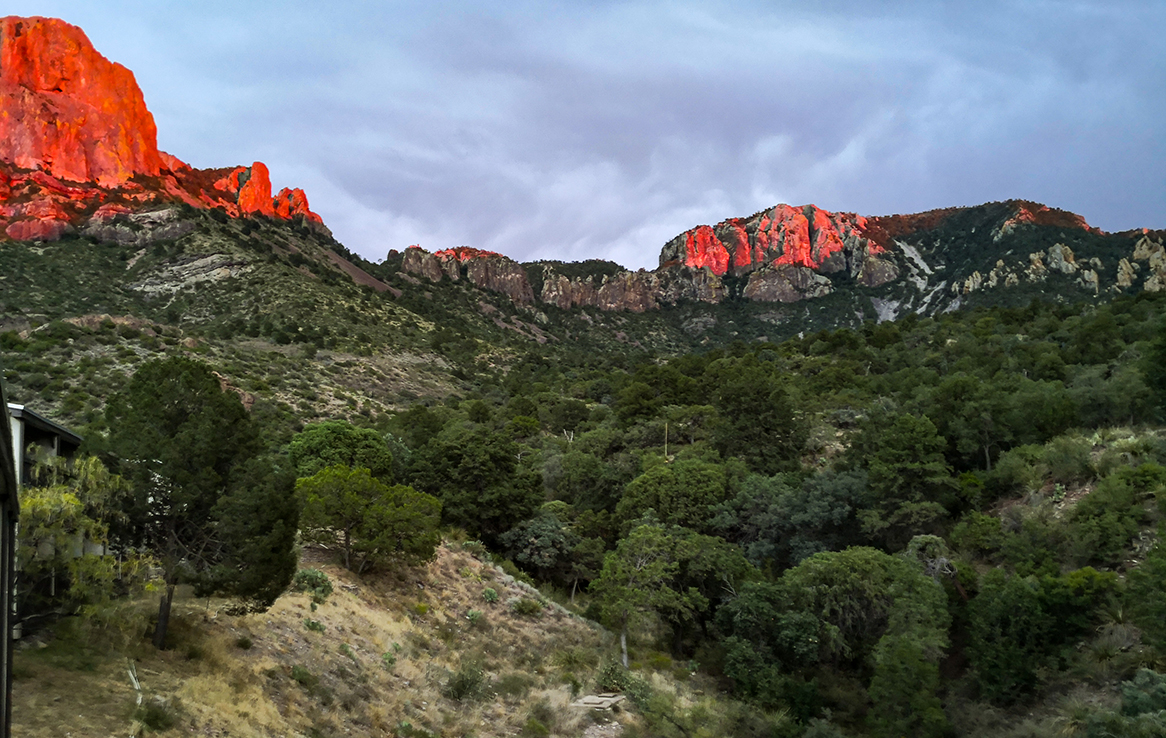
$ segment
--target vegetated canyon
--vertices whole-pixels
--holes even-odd
[[[85,461],[68,470],[47,464],[22,500],[24,643],[16,658],[14,723],[23,734],[394,735],[934,736],[1161,735],[1166,731],[1166,553],[1156,541],[1166,502],[1166,337],[1162,324],[1166,261],[1162,230],[1103,233],[1075,214],[1022,200],[875,217],[784,204],[686,231],[660,247],[657,269],[632,271],[607,261],[523,263],[471,247],[390,250],[374,263],[338,244],[301,189],[275,189],[263,163],[199,171],[157,148],[156,127],[131,72],[97,53],[81,30],[56,19],[8,17],[0,21],[0,353],[9,398],[83,434]],[[236,448],[220,448],[219,485],[178,473],[132,439],[151,417],[145,378],[199,392],[247,432]],[[173,531],[196,530],[211,554],[175,556],[149,531],[174,510],[152,510],[151,479],[223,495]],[[289,499],[299,525],[277,533],[241,527]],[[626,699],[617,713],[570,705],[591,692],[620,692]],[[157,590],[178,586],[169,632],[158,626]],[[179,424],[191,458],[215,445],[205,431]],[[295,539],[260,583],[246,581],[260,558]],[[115,555],[65,555],[79,534]]]

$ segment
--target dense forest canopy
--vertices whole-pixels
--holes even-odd
[[[985,717],[1048,701],[1076,685],[1128,685],[1082,719],[1085,732],[1160,730],[1155,704],[1166,680],[1157,670],[1166,651],[1159,604],[1166,595],[1166,552],[1155,541],[1166,493],[1166,441],[1156,429],[1166,396],[1166,349],[1161,296],[1144,294],[1096,304],[986,308],[812,333],[778,343],[736,343],[695,354],[609,353],[531,348],[492,368],[476,362],[461,392],[392,412],[364,412],[304,426],[289,408],[256,403],[246,422],[247,442],[223,449],[263,458],[266,471],[250,471],[259,489],[287,489],[289,473],[299,477],[294,498],[304,540],[329,543],[353,571],[417,564],[431,557],[440,534],[480,539],[512,573],[564,596],[620,636],[622,657],[635,670],[638,651],[656,646],[718,678],[724,691],[791,735],[989,735]],[[133,475],[134,442],[127,401],[164,382],[147,363],[89,428],[92,449]],[[643,693],[639,709],[660,734],[684,733],[684,707],[651,702]],[[214,397],[224,396],[203,363],[175,363]],[[6,351],[34,352],[35,340],[4,333]],[[68,331],[76,351],[108,328]]]

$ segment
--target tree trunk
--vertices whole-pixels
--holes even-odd
[[[571,606],[575,606],[575,594],[577,588],[578,578],[573,580],[573,584],[570,598],[570,602]]]
[[[627,647],[627,624],[625,620],[621,628],[620,639],[622,662],[623,666],[625,669],[629,668],[629,663]]]
[[[160,598],[159,610],[157,623],[153,639],[153,644],[157,650],[162,650],[164,647],[173,596],[175,588],[175,584],[171,582],[167,582],[165,593]]]

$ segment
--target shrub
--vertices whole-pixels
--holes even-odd
[[[310,619],[305,619],[303,623],[306,629],[310,631],[323,633],[326,629],[325,625],[318,621]]]
[[[493,588],[487,588],[482,591],[482,596],[485,601],[490,604],[494,604],[498,602],[499,598],[497,591]]]
[[[333,591],[333,586],[325,573],[316,569],[300,569],[293,578],[291,586],[292,591],[308,593],[311,597],[314,611],[316,605],[323,604]]]
[[[458,671],[451,674],[442,689],[443,696],[454,701],[465,701],[479,698],[483,694],[485,685],[485,675],[481,665],[471,663],[461,666]]]
[[[596,676],[596,690],[600,692],[616,692],[623,693],[633,704],[642,709],[647,705],[652,693],[650,685],[645,681],[631,673],[615,660],[609,660],[601,666]]]
[[[461,545],[462,550],[480,560],[485,560],[488,556],[488,551],[484,543],[478,540],[469,540],[463,542]]]
[[[1094,475],[1090,459],[1091,447],[1085,439],[1062,436],[1051,440],[1045,447],[1044,460],[1053,481],[1068,485],[1085,481]]]
[[[390,672],[396,667],[397,658],[395,654],[391,652],[386,652],[382,654],[381,660],[382,668]]]
[[[478,610],[471,609],[467,613],[466,617],[471,625],[477,625],[482,622],[483,617],[483,613]]]
[[[173,727],[176,722],[176,718],[167,703],[156,699],[152,699],[137,708],[132,717],[151,731],[160,732]]]
[[[570,647],[556,653],[553,660],[556,665],[565,671],[576,671],[595,666],[598,660],[596,655],[593,651],[580,647]]]
[[[416,727],[407,721],[400,721],[396,726],[395,731],[397,736],[401,738],[437,738],[436,735],[424,729]]]
[[[236,639],[235,645],[242,650],[249,650],[253,647],[253,642],[251,638],[247,636],[241,636]]]
[[[291,678],[306,689],[310,689],[316,686],[319,680],[317,676],[313,674],[307,669],[300,665],[293,665],[291,672]]]
[[[511,604],[511,609],[514,614],[524,617],[536,617],[540,615],[543,608],[543,604],[537,600],[523,597],[519,599]]]
[[[1125,479],[1126,474],[1118,472],[1102,480],[1096,489],[1079,502],[1070,514],[1070,547],[1079,563],[1095,562],[1108,565],[1119,564],[1147,514],[1140,503],[1138,490]]]
[[[534,681],[529,675],[515,672],[506,674],[498,678],[494,684],[494,691],[500,696],[506,697],[521,698],[525,697],[534,685]]]

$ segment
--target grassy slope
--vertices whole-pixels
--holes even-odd
[[[342,569],[319,563],[336,587],[332,597],[313,614],[307,594],[286,593],[267,613],[236,616],[223,613],[224,602],[184,599],[175,602],[174,648],[155,653],[142,636],[151,603],[141,603],[122,617],[122,627],[85,632],[66,623],[58,626],[58,638],[36,636],[26,641],[16,658],[13,734],[25,736],[130,734],[134,695],[127,672],[127,659],[134,659],[147,704],[162,702],[176,722],[165,734],[255,736],[328,735],[393,735],[404,721],[438,735],[513,736],[532,716],[554,715],[548,726],[554,735],[580,735],[593,720],[585,712],[566,707],[571,698],[570,673],[589,688],[601,654],[611,649],[611,636],[553,605],[532,619],[511,614],[506,601],[531,595],[528,590],[463,551],[444,547],[430,566],[358,579]],[[481,698],[458,701],[441,696],[450,673],[475,663],[483,665],[487,681]],[[501,595],[497,604],[486,604],[481,593],[490,586]],[[304,627],[310,617],[326,627],[322,634]],[[471,608],[484,612],[477,625],[465,617]],[[381,655],[395,653],[395,666],[386,670]],[[250,648],[239,647],[242,638],[250,639]]]

